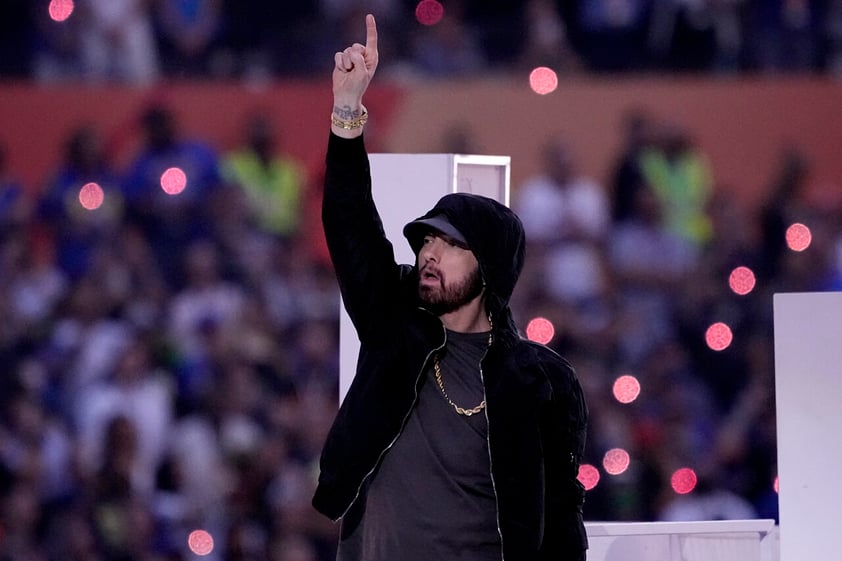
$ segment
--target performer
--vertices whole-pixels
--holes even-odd
[[[576,478],[585,442],[587,411],[581,387],[570,365],[552,350],[518,336],[508,304],[523,264],[525,240],[521,222],[511,210],[490,198],[461,193],[445,195],[426,215],[406,225],[403,232],[418,258],[413,266],[397,264],[372,198],[370,170],[362,133],[368,116],[361,101],[378,65],[377,31],[374,17],[368,14],[366,45],[355,44],[336,54],[333,75],[334,108],[326,161],[323,225],[345,305],[362,344],[355,377],[334,422],[322,452],[319,484],[312,503],[321,512],[342,524],[337,558],[342,561],[483,561],[584,561],[587,542],[582,520],[584,489]]]

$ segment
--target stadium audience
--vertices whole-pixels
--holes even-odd
[[[84,126],[69,133],[63,158],[42,190],[22,185],[6,170],[0,150],[0,359],[5,369],[0,390],[0,560],[173,561],[190,558],[189,532],[205,528],[215,539],[208,560],[326,561],[334,558],[337,527],[314,512],[309,505],[321,443],[338,405],[339,295],[312,224],[300,219],[317,209],[320,176],[282,154],[264,115],[249,122],[239,151],[223,154],[203,140],[182,138],[170,108],[158,104],[147,110],[137,131],[140,148],[128,165],[116,166],[101,147],[100,131]],[[592,408],[586,462],[602,469],[605,453],[621,447],[634,458],[628,469],[601,480],[588,494],[584,515],[591,520],[656,520],[742,516],[777,517],[775,417],[770,301],[772,291],[839,290],[842,285],[842,204],[809,198],[800,190],[810,162],[789,147],[781,170],[770,170],[772,198],[754,214],[737,205],[724,186],[710,185],[704,155],[686,152],[692,130],[653,139],[657,116],[634,112],[614,160],[604,164],[617,172],[611,189],[575,175],[575,141],[547,139],[546,173],[514,188],[513,202],[528,226],[530,247],[523,291],[513,301],[520,330],[537,314],[554,320],[557,335],[548,343],[575,363]],[[546,45],[568,45],[585,67],[619,65],[582,47],[602,32],[618,42],[637,41],[646,2],[630,3],[634,10],[623,15],[574,2],[554,4],[560,19],[506,56],[503,65],[544,58]],[[500,53],[501,21],[533,22],[529,11],[510,13],[502,2],[483,14],[477,12],[487,3],[466,1],[459,24],[478,33],[469,67],[494,62]],[[822,70],[804,46],[785,61],[763,51],[744,29],[737,44],[719,39],[710,66]],[[249,45],[241,31],[232,45],[234,3],[222,2],[216,46],[237,54],[240,74],[272,58],[269,40],[286,22],[270,18]],[[817,33],[807,20],[744,0],[746,11],[784,32]],[[810,252],[790,252],[783,237],[786,225],[801,218],[815,225]],[[727,317],[735,334],[733,346],[717,353],[704,344],[704,331],[716,317]],[[679,500],[670,486],[670,474],[684,465],[699,466],[698,494]],[[732,293],[724,279],[740,263],[756,270],[759,288],[744,297]],[[634,403],[622,405],[612,397],[612,383],[621,372],[635,375],[645,389]],[[185,193],[168,195],[161,191],[161,174],[172,166],[186,171],[190,184]],[[103,203],[83,209],[77,190],[90,181],[102,187]],[[316,3],[302,3],[290,21],[318,22]],[[635,67],[658,66],[641,41],[633,54]],[[694,184],[696,199],[676,201],[674,181]],[[407,21],[406,3],[388,2],[393,22]],[[82,57],[50,76],[81,75]],[[336,27],[346,16],[337,4],[327,21]],[[272,69],[279,74],[304,71],[296,62]],[[50,64],[68,61],[64,42]],[[733,25],[734,12],[726,10],[719,25]],[[254,14],[261,14],[261,2],[244,2]],[[548,2],[533,2],[530,9],[545,13]],[[131,79],[153,75],[148,64]],[[0,41],[0,49],[21,49],[10,41]],[[686,168],[669,168],[686,156]]]

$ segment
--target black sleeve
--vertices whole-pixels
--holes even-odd
[[[399,293],[401,269],[395,262],[393,247],[386,237],[381,220],[372,196],[370,166],[363,138],[345,139],[331,133],[327,149],[325,183],[322,210],[322,218],[327,244],[337,277],[344,305],[362,341],[376,336],[377,330],[393,324],[387,320],[395,310]]]

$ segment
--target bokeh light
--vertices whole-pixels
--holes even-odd
[[[779,494],[779,479],[777,475],[776,475],[773,482],[773,488],[776,494]]]
[[[600,479],[600,474],[597,468],[589,464],[581,464],[579,469],[577,478],[579,481],[585,488],[585,490],[589,491],[596,487]]]
[[[444,6],[436,0],[423,0],[417,4],[415,11],[415,15],[418,22],[429,27],[436,24],[444,17]]]
[[[641,387],[637,378],[631,375],[622,375],[617,378],[613,385],[613,395],[620,403],[627,404],[636,400],[640,393]]]
[[[733,340],[733,335],[730,328],[726,323],[718,322],[713,324],[707,329],[705,337],[706,343],[708,347],[715,351],[721,351],[729,347]]]
[[[746,295],[752,291],[756,284],[756,278],[753,272],[750,268],[743,266],[739,266],[732,270],[729,277],[729,285],[732,291],[739,295]]]
[[[530,87],[536,94],[545,95],[555,91],[558,85],[558,77],[555,71],[547,67],[537,67],[530,72],[529,79]]]
[[[160,182],[162,188],[167,194],[176,195],[182,192],[186,188],[187,182],[186,174],[179,168],[173,167],[168,169],[162,174]]]
[[[100,207],[104,200],[104,193],[101,187],[97,183],[91,182],[82,186],[79,192],[78,198],[82,207],[88,210],[94,210]]]
[[[788,227],[785,237],[787,245],[791,250],[799,252],[808,248],[812,240],[811,230],[805,225],[801,223],[794,223]]]
[[[74,11],[74,4],[73,0],[51,0],[48,7],[49,17],[56,22],[62,22],[68,19]]]
[[[630,457],[628,452],[621,448],[615,448],[606,452],[603,458],[603,466],[606,472],[612,475],[618,475],[624,473],[628,468],[630,464]]]
[[[206,530],[193,530],[188,537],[188,544],[189,548],[194,554],[202,556],[210,554],[213,550],[214,544],[212,536]]]
[[[543,344],[549,343],[552,339],[554,335],[554,326],[548,319],[541,317],[536,317],[529,321],[526,330],[527,337],[529,340]]]
[[[684,467],[677,470],[671,475],[671,486],[674,491],[679,494],[688,494],[694,490],[698,481],[697,475],[693,469]]]

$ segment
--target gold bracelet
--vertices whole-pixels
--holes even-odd
[[[345,120],[341,119],[333,112],[331,116],[331,121],[333,125],[341,129],[350,130],[360,128],[365,125],[368,119],[368,111],[363,107],[362,112],[359,116],[350,120]]]

